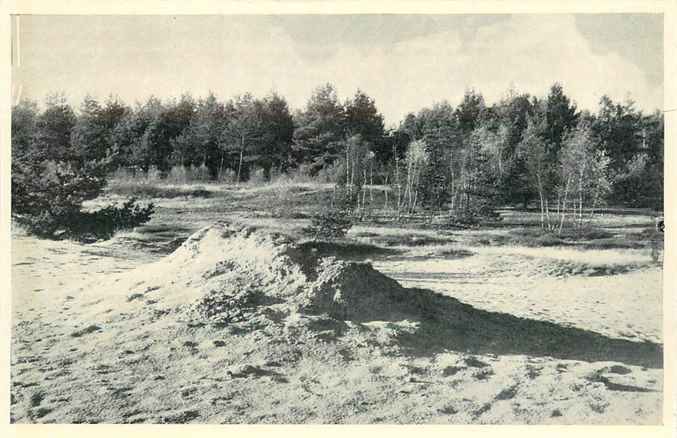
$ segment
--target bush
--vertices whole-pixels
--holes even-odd
[[[203,186],[186,186],[176,187],[157,184],[126,182],[123,183],[115,182],[110,185],[110,192],[118,195],[149,199],[150,198],[165,198],[170,199],[180,197],[194,197],[207,198],[211,197],[213,193],[208,190]]]
[[[16,216],[15,218],[19,224],[26,228],[29,233],[42,237],[56,239],[73,239],[87,242],[102,239],[111,238],[118,230],[130,229],[148,222],[154,211],[153,203],[143,206],[139,205],[133,197],[121,205],[113,204],[92,212],[73,210],[63,214],[57,215],[46,212],[36,215],[30,215]]]
[[[260,168],[259,168],[250,173],[248,183],[251,185],[261,185],[268,182],[267,178],[266,178],[264,169]]]
[[[345,184],[345,164],[342,162],[336,162],[338,163],[329,164],[322,167],[318,172],[315,178],[317,182],[326,183],[334,183]]]
[[[523,228],[511,230],[508,235],[502,239],[502,244],[511,244],[530,247],[546,247],[559,246],[567,244],[564,240],[554,233],[534,227],[535,228]]]
[[[186,167],[182,166],[173,166],[170,170],[166,178],[166,181],[171,183],[178,184],[186,184],[189,180],[189,175]]]
[[[153,212],[153,206],[140,207],[133,198],[120,206],[112,205],[95,212],[82,212],[81,207],[84,202],[98,197],[106,184],[106,176],[112,169],[115,153],[106,136],[100,135],[97,123],[100,111],[90,104],[87,117],[83,116],[77,124],[75,115],[64,99],[57,99],[47,103],[47,109],[41,114],[34,113],[34,123],[30,126],[12,125],[12,218],[31,234],[49,238],[74,238],[84,240],[111,237],[115,231],[147,222]],[[24,131],[33,133],[26,137],[19,135]]]
[[[337,187],[333,198],[330,205],[326,207],[312,219],[311,225],[306,231],[313,235],[315,240],[332,240],[344,237],[353,224],[352,214],[359,192],[348,191],[345,187]]]
[[[309,230],[313,236],[315,240],[332,240],[345,237],[348,231],[353,226],[351,218],[338,210],[334,209],[318,215],[312,219],[312,224]]]
[[[564,229],[560,235],[561,237],[576,240],[592,240],[607,239],[611,238],[615,235],[608,231],[598,228],[594,227],[589,224],[585,224],[582,226],[569,229]]]
[[[451,216],[450,225],[458,225],[474,227],[478,227],[484,223],[498,222],[502,220],[500,214],[496,212],[492,206],[484,204],[479,206],[478,207],[460,211],[455,215]]]
[[[216,180],[221,183],[228,183],[228,184],[237,182],[236,181],[236,173],[234,170],[230,169],[222,169],[220,173],[217,176]]]
[[[280,175],[277,179],[287,180],[294,183],[302,183],[315,182],[315,178],[311,174],[311,167],[305,164],[301,164],[296,168],[290,170],[285,174]]]

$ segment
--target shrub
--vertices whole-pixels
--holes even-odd
[[[326,165],[319,170],[315,178],[316,181],[323,183],[336,183],[345,184],[345,163],[341,162]]]
[[[614,236],[611,232],[598,228],[594,227],[589,224],[583,224],[583,226],[578,227],[571,229],[566,229],[559,235],[562,237],[577,240],[591,240],[608,239]]]
[[[143,206],[139,205],[133,197],[121,205],[113,204],[92,212],[73,210],[57,215],[46,212],[36,215],[16,216],[17,222],[26,228],[30,233],[42,237],[58,239],[69,238],[84,241],[89,241],[110,238],[117,231],[136,227],[149,221],[154,211],[153,203]]]
[[[445,225],[453,227],[455,226],[472,227],[479,227],[484,224],[489,224],[502,221],[502,217],[495,209],[493,203],[482,200],[475,200],[473,205],[470,205],[466,208],[456,210],[453,214],[448,217],[448,220]]]
[[[55,96],[46,102],[47,108],[40,114],[35,106],[20,105],[13,108],[13,113],[18,116],[24,113],[12,126],[12,217],[30,233],[48,238],[81,238],[85,233],[109,238],[114,231],[148,221],[153,211],[152,205],[145,207],[138,206],[133,198],[121,206],[109,206],[99,211],[90,213],[81,211],[82,202],[94,199],[100,194],[106,184],[106,175],[112,170],[116,149],[105,132],[111,132],[107,124],[111,114],[90,99],[86,100],[78,120],[63,96]]]
[[[359,192],[349,191],[345,187],[336,187],[335,193],[330,205],[323,208],[321,212],[312,218],[311,225],[307,230],[315,239],[332,240],[344,237],[353,224],[352,214],[357,198]]]
[[[290,170],[285,174],[281,174],[276,181],[282,179],[290,182],[299,183],[306,183],[315,181],[314,177],[311,175],[312,171],[310,166],[305,164],[301,164],[296,168]]]
[[[510,234],[503,239],[503,244],[512,244],[530,247],[548,247],[565,245],[566,243],[562,238],[552,232],[546,231],[535,227],[533,228],[524,228],[512,230],[508,233]]]
[[[171,183],[178,184],[186,184],[189,180],[189,174],[186,167],[182,166],[173,166],[170,170],[167,176],[166,180]]]
[[[345,237],[348,231],[352,226],[352,219],[337,209],[332,209],[313,218],[310,231],[313,235],[315,240],[332,240]]]
[[[222,169],[218,175],[217,176],[217,181],[223,183],[235,183],[236,181],[236,173],[234,170],[230,169]]]
[[[252,172],[251,173],[248,182],[251,185],[261,185],[267,182],[268,182],[265,173],[264,169],[260,168],[259,168]]]
[[[198,181],[206,181],[210,180],[210,173],[208,168],[204,163],[199,166],[195,167],[191,167],[191,171],[192,179]]]

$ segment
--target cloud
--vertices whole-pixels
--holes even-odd
[[[457,103],[466,89],[472,87],[482,92],[489,103],[500,99],[511,86],[542,97],[556,80],[561,82],[570,96],[580,107],[596,110],[600,98],[604,93],[619,101],[629,96],[642,108],[649,111],[662,106],[662,86],[657,87],[649,83],[645,73],[634,64],[614,52],[600,54],[592,51],[587,39],[580,34],[572,16],[514,16],[509,20],[480,27],[471,40],[462,41],[460,31],[452,30],[419,37],[394,45],[390,51],[379,48],[367,48],[360,50],[345,48],[315,68],[319,71],[331,72],[340,90],[348,93],[358,86],[375,97],[380,108],[390,122],[400,120],[406,113],[444,99]]]
[[[593,50],[587,37],[577,28],[574,16],[558,15],[513,15],[499,20],[435,19],[430,31],[425,32],[416,20],[397,20],[382,16],[373,19],[378,28],[397,33],[397,24],[415,26],[412,31],[402,30],[398,36],[385,37],[369,27],[370,17],[361,17],[358,25],[351,29],[349,19],[344,17],[332,26],[329,17],[319,21],[328,27],[313,25],[303,32],[292,30],[284,19],[250,17],[240,20],[217,17],[140,17],[114,18],[34,17],[25,19],[23,24],[24,64],[13,72],[16,88],[21,84],[25,95],[39,99],[50,91],[64,90],[77,104],[87,92],[102,97],[114,92],[127,101],[142,100],[151,94],[163,97],[175,96],[185,91],[204,96],[211,89],[223,98],[248,91],[260,96],[273,90],[286,97],[293,108],[303,108],[314,87],[327,82],[334,83],[343,99],[359,88],[373,96],[389,124],[395,124],[407,113],[443,100],[459,103],[466,88],[472,87],[480,91],[490,103],[500,99],[510,87],[543,97],[554,81],[562,82],[568,95],[581,107],[596,110],[600,95],[607,94],[617,101],[631,96],[640,108],[650,111],[662,107],[662,85],[648,80],[646,73],[617,50]],[[341,30],[331,44],[326,45],[333,28]],[[300,27],[305,22],[298,16],[292,24]]]

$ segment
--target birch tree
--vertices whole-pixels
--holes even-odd
[[[236,183],[239,184],[242,179],[242,172],[245,153],[254,148],[255,144],[262,138],[262,124],[260,106],[260,102],[256,101],[251,94],[246,94],[237,98],[232,105],[232,113],[228,119],[222,133],[224,144],[231,152],[235,152],[238,156],[237,160]]]
[[[559,226],[559,234],[563,228],[569,196],[573,194],[573,212],[579,227],[583,224],[584,208],[591,208],[591,213],[602,203],[610,188],[607,174],[610,161],[605,152],[596,148],[595,136],[589,124],[581,121],[576,128],[565,136],[561,153],[560,176],[560,197],[562,204]]]

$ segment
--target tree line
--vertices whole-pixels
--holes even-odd
[[[385,205],[404,215],[418,211],[459,212],[469,215],[490,213],[496,205],[539,206],[543,227],[561,228],[565,212],[576,215],[605,204],[663,209],[663,115],[658,111],[646,115],[630,102],[616,102],[602,96],[597,112],[578,109],[559,84],[555,83],[544,98],[510,90],[503,99],[489,106],[479,92],[470,89],[456,106],[445,100],[406,116],[396,128],[386,129],[374,99],[360,90],[342,103],[331,83],[316,88],[303,108],[292,112],[285,98],[274,93],[259,98],[247,93],[222,102],[213,94],[197,99],[188,94],[165,102],[155,97],[131,106],[112,96],[102,102],[88,96],[76,111],[63,96],[50,96],[40,109],[35,102],[21,101],[12,110],[13,195],[19,210],[47,208],[47,202],[38,202],[39,192],[57,188],[36,182],[51,174],[54,185],[69,182],[49,204],[59,203],[59,197],[85,199],[96,196],[105,183],[105,175],[121,167],[144,173],[154,169],[164,175],[174,167],[201,168],[211,180],[247,181],[256,172],[264,179],[292,171],[338,183],[365,205],[367,185],[384,184],[390,187]]]

